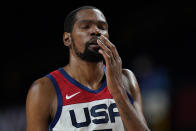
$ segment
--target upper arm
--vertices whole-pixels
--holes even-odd
[[[48,88],[51,86],[49,81],[48,78],[43,78],[40,80],[38,80],[33,83],[29,90],[26,101],[26,109],[27,127],[27,131],[48,131],[48,123],[50,118],[51,110],[51,102],[53,97],[52,96],[52,88]]]
[[[128,89],[131,94],[132,97],[134,101],[133,105],[136,110],[138,113],[140,117],[140,119],[141,117],[146,124],[146,122],[143,114],[142,103],[142,98],[139,86],[135,76],[132,71],[131,71],[127,69],[123,69],[123,74],[127,77],[128,81]]]

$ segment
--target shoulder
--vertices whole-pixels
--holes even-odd
[[[138,84],[136,78],[134,74],[131,70],[127,69],[122,69],[122,73],[124,77],[128,80],[129,84],[130,84],[134,87],[138,86]]]
[[[34,81],[29,89],[27,96],[26,102],[26,106],[33,110],[37,108],[38,110],[40,107],[44,107],[47,108],[47,111],[50,107],[51,109],[52,104],[56,97],[56,93],[52,83],[50,79],[47,77],[43,77],[39,79],[35,81]]]
[[[122,69],[122,75],[124,76],[122,76],[124,79],[125,83],[127,83],[127,86],[125,87],[129,88],[126,90],[130,91],[130,92],[133,98],[134,97],[140,92],[140,91],[138,83],[134,74],[131,70],[127,69]]]
[[[44,93],[41,95],[50,93],[54,90],[53,85],[51,81],[48,77],[42,77],[42,78],[35,80],[32,84],[29,90],[30,93],[36,93],[34,94]]]
[[[28,131],[35,130],[48,130],[48,122],[54,109],[53,108],[53,104],[55,101],[56,97],[55,90],[49,78],[45,77],[43,77],[33,82],[33,83],[29,89],[26,100],[26,113],[27,125],[27,129]]]
[[[146,121],[143,114],[142,107],[142,97],[140,91],[140,89],[138,83],[134,74],[131,70],[127,69],[122,69],[122,72],[123,76],[126,80],[128,84],[128,90],[129,90],[134,101],[134,106],[135,108],[138,113],[138,114],[145,123],[146,123]]]
[[[122,71],[123,75],[127,77],[129,79],[133,79],[134,78],[135,80],[135,76],[133,72],[129,69],[122,69]]]

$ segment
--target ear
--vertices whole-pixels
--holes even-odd
[[[66,32],[64,32],[63,37],[63,41],[64,45],[69,47],[71,44],[71,38],[70,33]]]

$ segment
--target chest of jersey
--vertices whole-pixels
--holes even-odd
[[[82,85],[69,76],[61,67],[60,69],[53,72],[48,75],[54,85],[56,90],[58,103],[57,112],[54,119],[50,125],[50,130],[53,131],[123,131],[124,129],[122,121],[114,100],[113,100],[112,96],[107,88],[106,81],[104,81],[101,87],[97,90],[92,90]]]

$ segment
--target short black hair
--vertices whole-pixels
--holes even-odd
[[[88,9],[98,9],[99,11],[99,9],[93,6],[84,6],[80,7],[70,12],[66,17],[64,23],[64,32],[66,32],[71,33],[73,28],[73,26],[76,20],[76,15],[78,11]]]

